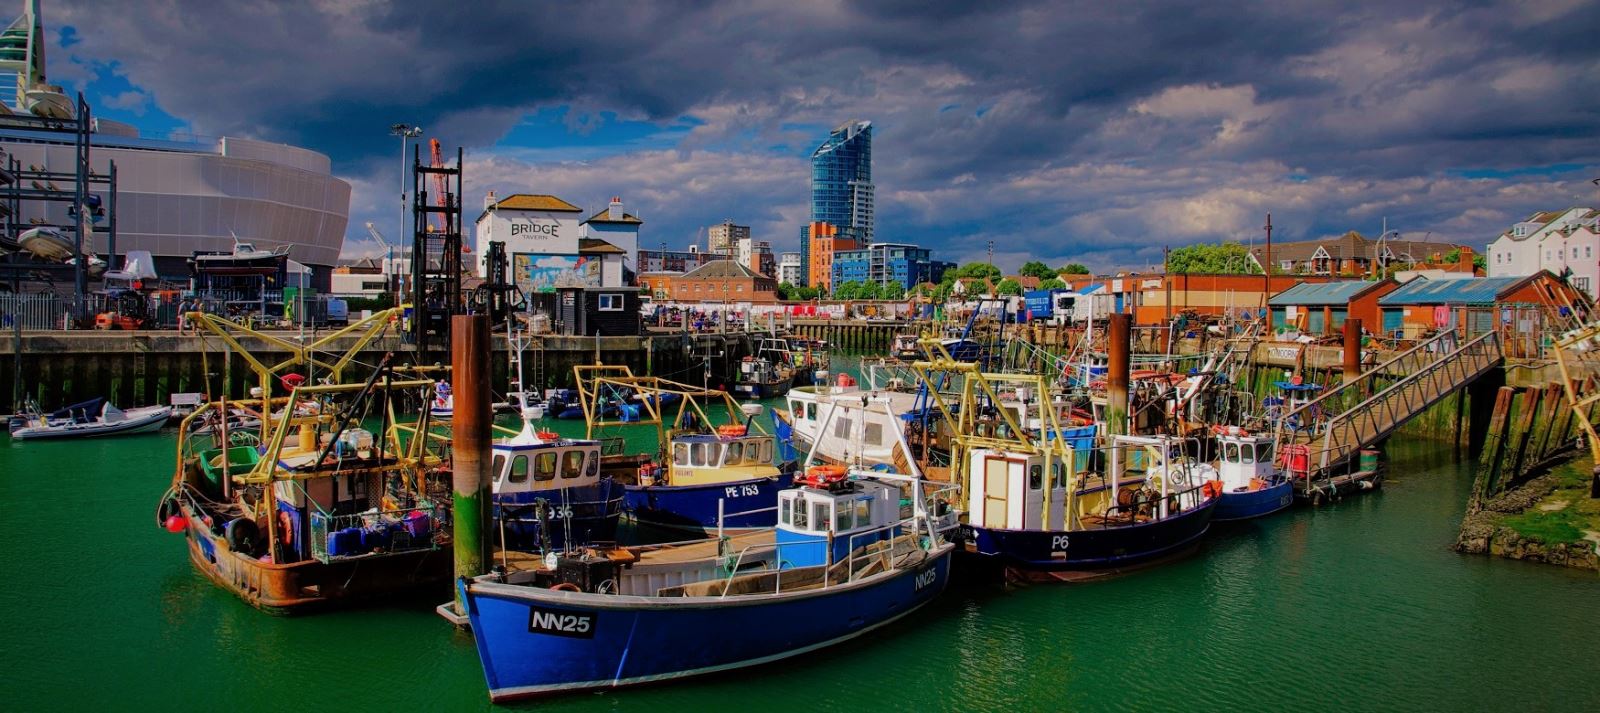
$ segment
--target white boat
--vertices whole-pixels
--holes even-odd
[[[86,256],[85,261],[85,273],[91,278],[97,278],[102,276],[106,272],[107,264],[105,260],[96,255],[91,254]],[[67,265],[72,265],[76,264],[76,259],[72,258],[65,261]]]
[[[435,419],[448,420],[453,417],[453,395],[448,381],[439,381],[436,387],[435,395],[430,405],[430,416]]]
[[[73,242],[54,228],[46,227],[36,227],[25,231],[19,235],[18,242],[23,250],[31,253],[40,258],[50,260],[65,260],[73,256]]]
[[[908,420],[902,416],[930,406],[931,402],[919,402],[917,393],[894,391],[867,391],[847,387],[816,386],[795,388],[787,394],[788,412],[777,414],[793,429],[792,445],[803,452],[809,452],[829,462],[863,466],[888,465],[920,477],[906,435]],[[821,432],[824,423],[828,423],[830,410],[838,410],[825,434]]]
[[[69,120],[75,117],[75,109],[72,101],[64,92],[61,87],[53,85],[37,85],[33,88],[25,92],[26,108],[30,112],[41,117],[54,119]]]
[[[250,243],[238,242],[236,238],[232,253],[220,254],[197,254],[192,258],[197,271],[208,274],[219,275],[271,274],[276,272],[287,257],[291,246],[283,246],[275,250],[260,250]]]
[[[11,436],[13,440],[92,437],[146,433],[158,430],[165,424],[172,412],[172,406],[155,406],[121,410],[100,397],[47,415],[26,417],[11,424]]]

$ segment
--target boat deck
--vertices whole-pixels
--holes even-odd
[[[636,562],[642,564],[679,564],[715,558],[719,553],[718,541],[713,538],[701,541],[668,547],[653,545],[630,546],[624,549],[636,557]],[[496,549],[492,562],[499,564],[503,563],[509,572],[538,570],[543,567],[542,557],[533,553]],[[727,536],[728,552],[736,554],[747,549],[776,546],[772,530],[760,530]]]

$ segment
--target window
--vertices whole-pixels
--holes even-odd
[[[1237,444],[1227,443],[1224,447],[1224,459],[1229,462],[1238,462],[1239,456],[1238,448]]]
[[[827,527],[830,520],[829,513],[830,507],[829,503],[823,502],[813,502],[811,510],[811,519],[813,523],[813,527],[817,529],[823,529]]]
[[[557,462],[557,454],[554,452],[547,452],[536,455],[535,464],[534,479],[537,481],[547,481],[551,480],[555,477]]]
[[[773,459],[774,442],[770,439],[762,439],[760,447],[759,463],[771,463]]]
[[[808,519],[804,501],[796,499],[793,503],[793,526],[797,529],[808,529]]]
[[[1589,278],[1585,277],[1573,278],[1574,287],[1575,287],[1579,290],[1587,293],[1589,290]]]
[[[691,465],[696,466],[704,466],[709,464],[709,445],[705,443],[694,443],[692,447]]]
[[[807,420],[815,421],[817,418],[817,403],[810,403],[805,406]]]
[[[528,461],[527,456],[519,455],[514,458],[512,462],[509,478],[510,482],[517,483],[526,482],[528,475]]]
[[[682,443],[678,443],[673,446],[674,460],[674,465],[683,466],[689,465],[688,446]]]
[[[883,443],[884,437],[882,424],[870,422],[865,424],[865,440],[868,445],[879,445]]]
[[[1034,464],[1029,466],[1029,489],[1036,491],[1042,489],[1042,465]]]
[[[598,296],[600,311],[622,311],[624,307],[623,295],[619,294],[602,294]]]
[[[361,284],[361,289],[365,291],[373,291],[371,290],[381,291],[387,289],[387,283],[380,281],[376,282],[370,281],[363,281]]]
[[[1064,476],[1065,468],[1064,463],[1059,462],[1052,463],[1051,474],[1051,484],[1052,488],[1058,488],[1063,487],[1065,480]]]
[[[738,465],[743,457],[743,452],[744,448],[741,442],[735,441],[726,446],[723,465]]]
[[[596,477],[599,473],[599,457],[598,452],[595,452],[587,458],[587,474],[591,477]]]
[[[561,474],[563,478],[576,478],[582,475],[583,470],[584,454],[581,450],[569,450],[564,453],[562,457],[562,469]]]
[[[793,508],[793,499],[785,499],[780,502],[779,513],[779,525],[789,525],[791,522],[791,515]]]
[[[506,463],[506,457],[498,454],[493,457],[492,466],[492,472],[497,481],[503,474]]]
[[[835,526],[833,531],[841,532],[853,529],[854,525],[853,520],[853,510],[846,504],[841,504],[844,506],[836,508]]]
[[[849,438],[852,424],[851,420],[846,418],[841,418],[836,421],[834,437],[843,439]]]
[[[1584,258],[1592,257],[1592,246],[1584,246]]]
[[[1241,462],[1245,464],[1255,464],[1255,453],[1254,448],[1250,445],[1241,445],[1240,450]]]
[[[1273,444],[1269,442],[1258,444],[1256,451],[1258,462],[1270,463],[1273,458]]]
[[[863,527],[871,524],[870,511],[870,499],[862,498],[855,501],[855,518],[857,527]]]

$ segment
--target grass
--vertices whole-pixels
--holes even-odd
[[[1589,476],[1585,468],[1560,467],[1556,470],[1560,483],[1556,489],[1542,500],[1540,504],[1565,501],[1569,504],[1562,509],[1547,511],[1537,505],[1519,514],[1505,517],[1500,521],[1502,525],[1511,529],[1523,537],[1550,545],[1584,543],[1586,532],[1600,532],[1600,501],[1589,498]]]

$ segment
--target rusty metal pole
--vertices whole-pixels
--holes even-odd
[[[1130,433],[1129,424],[1130,330],[1131,316],[1125,313],[1109,314],[1108,341],[1107,345],[1108,361],[1106,427],[1109,434],[1126,434]]]
[[[1360,347],[1362,323],[1360,319],[1352,318],[1347,318],[1343,326],[1343,376],[1346,383],[1350,382],[1360,377],[1361,373],[1361,354]]]
[[[490,334],[487,314],[452,316],[452,385],[454,389],[454,409],[452,423],[452,455],[453,535],[456,577],[473,577],[484,573],[492,557],[492,542],[489,538],[490,459],[492,415],[489,382]],[[456,612],[464,617],[466,608],[458,587]]]

